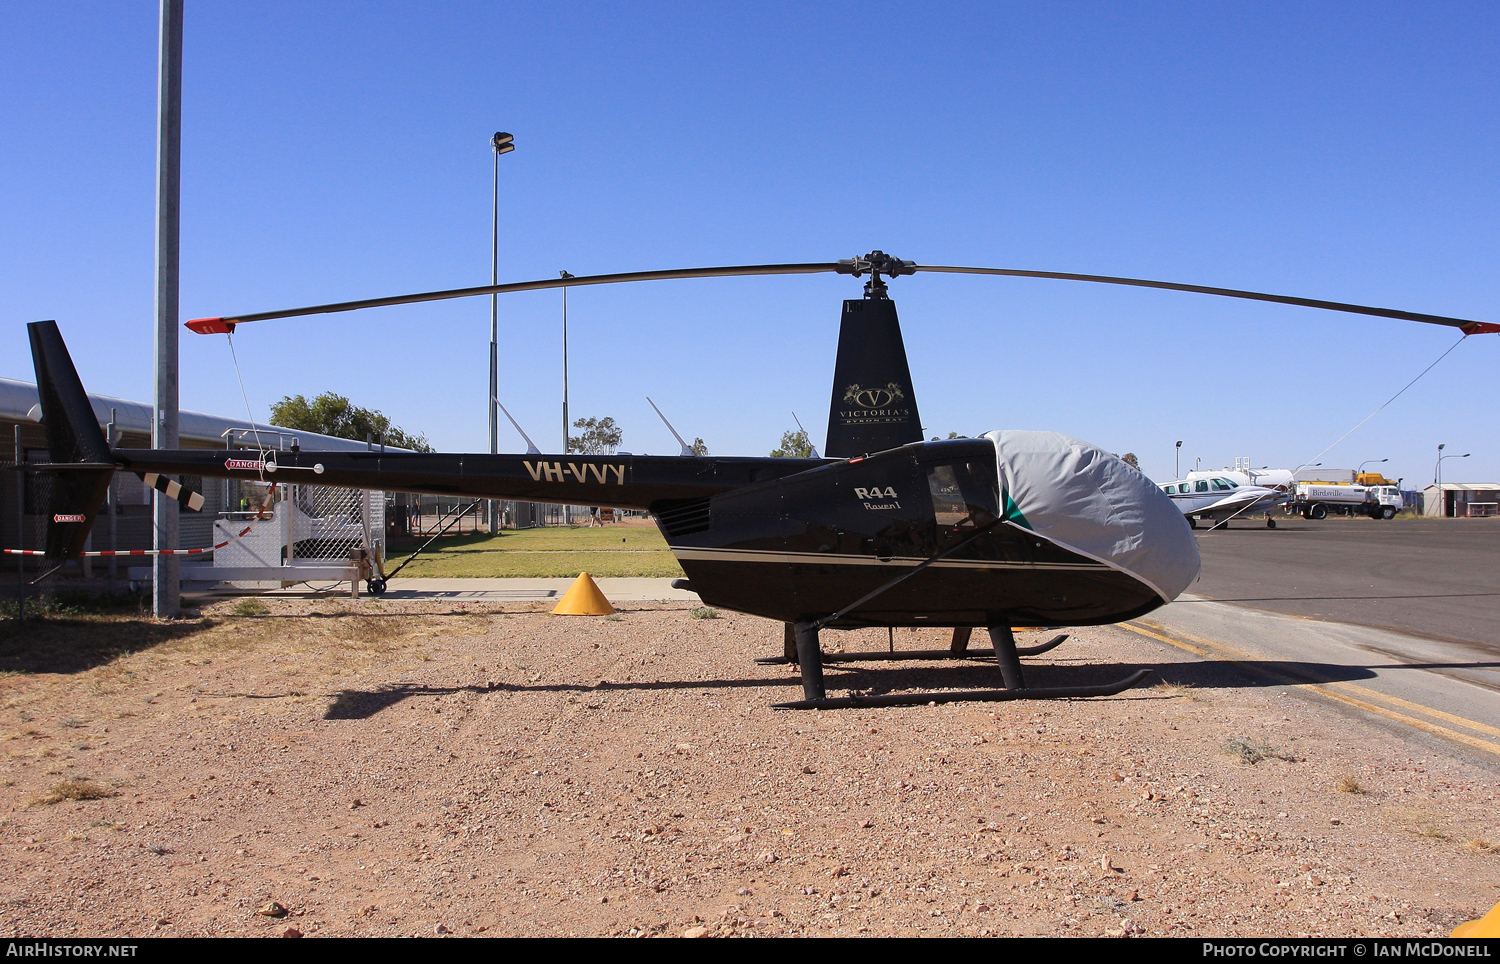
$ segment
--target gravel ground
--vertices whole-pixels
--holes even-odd
[[[0,675],[0,739],[6,748],[0,827],[0,922],[14,935],[784,935],[1432,935],[1483,913],[1500,897],[1494,772],[1270,685],[1204,685],[1188,655],[1116,628],[1089,629],[1037,661],[1033,683],[1113,677],[1129,664],[1153,665],[1167,682],[1104,700],[786,714],[767,705],[799,696],[794,668],[751,663],[780,649],[780,625],[735,614],[696,619],[687,609],[652,604],[609,619],[555,617],[518,605],[275,600],[265,615],[233,616],[227,602],[146,647],[50,672],[45,665]],[[830,690],[991,685],[992,666],[881,664],[830,668]],[[884,648],[884,632],[828,634],[829,647]],[[900,648],[944,646],[940,630],[898,633]]]

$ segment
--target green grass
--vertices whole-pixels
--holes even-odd
[[[27,618],[141,614],[150,612],[150,596],[132,593],[118,593],[114,595],[66,589],[60,589],[41,595],[28,596],[26,603]],[[0,621],[11,620],[16,617],[17,605],[15,598],[0,601]]]
[[[684,575],[660,533],[654,526],[608,526],[600,528],[543,528],[504,532],[494,537],[484,534],[440,539],[402,571],[399,577],[438,578],[574,577],[584,570],[597,577],[676,577]],[[387,571],[395,567],[420,545],[420,540],[400,540],[388,549]]]

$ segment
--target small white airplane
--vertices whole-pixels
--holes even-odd
[[[1229,476],[1236,473],[1220,473],[1212,474],[1193,472],[1188,479],[1158,484],[1160,488],[1186,516],[1191,527],[1196,528],[1200,518],[1212,522],[1214,528],[1226,526],[1230,518],[1253,512],[1266,512],[1266,524],[1268,528],[1276,528],[1275,519],[1269,514],[1272,507],[1286,501],[1288,493],[1267,486],[1244,484]]]
[[[1239,465],[1232,469],[1202,470],[1195,470],[1187,474],[1186,479],[1193,481],[1218,477],[1224,478],[1243,486],[1258,486],[1287,492],[1294,484],[1294,473],[1292,469],[1252,468],[1248,466],[1248,460],[1243,460],[1245,464]]]

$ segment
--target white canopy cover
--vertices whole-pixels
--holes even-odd
[[[1120,570],[1146,584],[1169,603],[1197,578],[1201,565],[1196,541],[1185,517],[1152,481],[1117,457],[1079,439],[1055,433],[1001,430],[986,434],[996,448],[1002,505],[1008,522],[1023,527],[1060,546]]]

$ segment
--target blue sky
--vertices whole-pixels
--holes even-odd
[[[187,3],[184,87],[182,308],[184,319],[488,281],[492,132],[513,131],[519,149],[501,159],[501,280],[697,265],[832,260],[879,248],[919,262],[1008,266],[1160,278],[1499,320],[1499,8],[1474,4],[863,5]],[[1173,442],[1183,438],[1185,466],[1305,462],[1365,416],[1456,340],[1449,329],[1195,296],[1037,281],[918,276],[893,283],[928,434],[1019,428],[1058,430],[1140,458],[1153,478],[1173,475]],[[23,322],[56,317],[92,391],[151,398],[156,5],[15,3],[0,40],[0,375],[31,379]],[[675,452],[644,395],[717,454],[764,454],[797,414],[822,443],[841,298],[859,296],[859,282],[831,276],[663,283],[570,293],[573,414],[616,417],[632,452]],[[281,395],[336,390],[453,450],[485,449],[487,298],[245,326],[235,340],[256,417]],[[1406,395],[1323,459],[1339,466],[1389,456],[1391,473],[1430,482],[1436,444],[1474,457],[1443,463],[1447,480],[1500,480],[1495,384],[1500,336],[1472,337]],[[546,291],[502,299],[502,399],[545,450],[560,446],[560,295]],[[182,334],[182,406],[229,415],[244,412],[224,338]],[[521,449],[506,425],[501,448]]]

